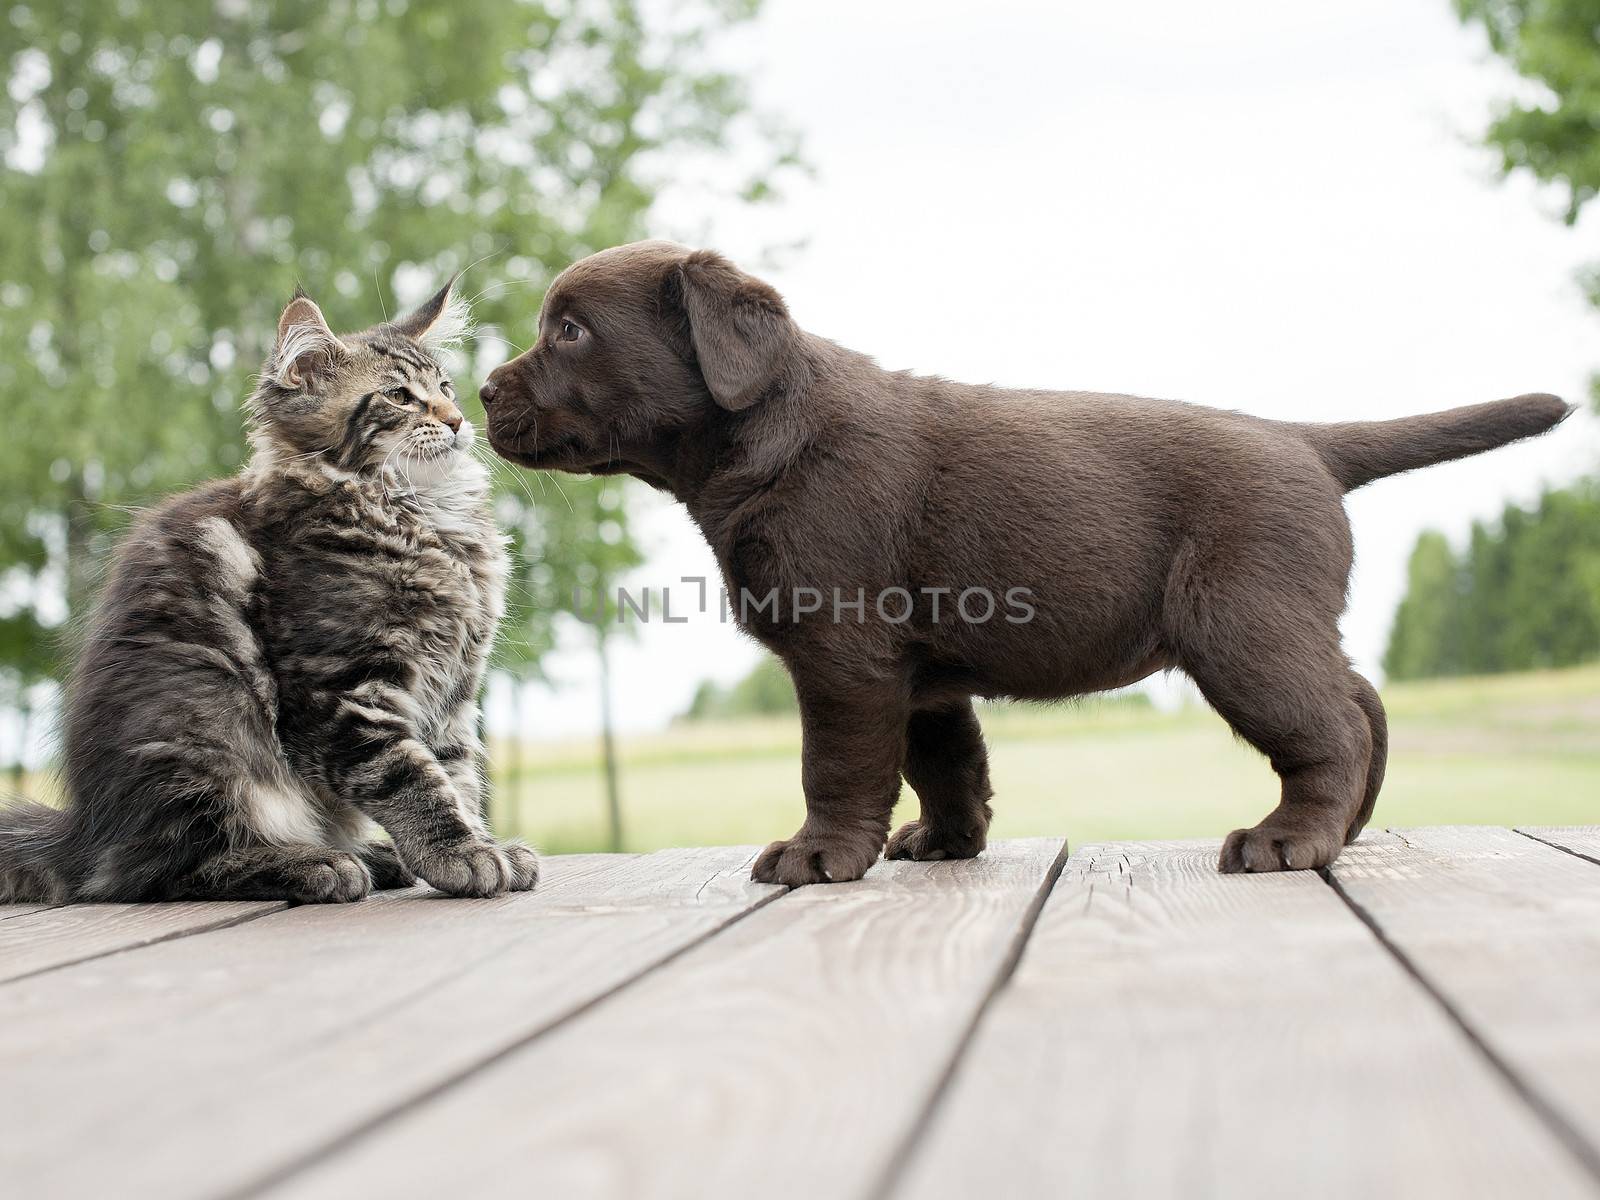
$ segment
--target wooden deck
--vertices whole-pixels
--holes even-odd
[[[860,883],[786,891],[748,881],[749,847],[550,858],[538,892],[490,901],[449,901],[421,888],[352,905],[0,906],[0,1192],[12,1197],[806,1196],[849,1197],[1206,1196],[1600,1197],[1600,827],[1556,829],[1447,828],[1366,834],[1327,875],[1218,876],[1215,843],[1000,844],[972,863],[881,863]]]

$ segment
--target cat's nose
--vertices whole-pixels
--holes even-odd
[[[479,395],[481,401],[486,409],[491,404],[498,390],[497,386],[491,378],[485,382],[480,389]]]
[[[453,433],[458,431],[463,423],[463,415],[457,406],[447,402],[434,408],[433,417],[448,427]]]

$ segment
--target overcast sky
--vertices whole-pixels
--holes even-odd
[[[724,51],[755,83],[756,100],[798,129],[816,176],[771,207],[708,206],[692,186],[679,187],[659,206],[656,232],[721,248],[777,285],[800,325],[899,367],[976,382],[1134,392],[1295,419],[1379,418],[1545,389],[1578,400],[1600,358],[1600,318],[1585,305],[1573,273],[1597,249],[1592,219],[1571,230],[1554,218],[1559,199],[1522,180],[1499,181],[1492,157],[1474,142],[1495,102],[1519,86],[1440,0],[1344,0],[1337,4],[1286,4],[1279,0],[1126,0],[1116,5],[996,2],[769,0],[767,13]],[[1596,424],[1586,414],[1544,440],[1369,487],[1348,501],[1358,550],[1344,635],[1359,669],[1376,674],[1413,540],[1427,526],[1462,540],[1471,523],[1600,463]],[[736,679],[759,653],[730,626],[702,617],[683,625],[652,624],[614,656],[619,724],[628,729],[656,728],[685,706],[700,678]],[[639,509],[650,561],[633,582],[661,587],[685,575],[715,575],[713,559],[679,509],[645,498]],[[597,728],[598,702],[589,653],[574,648],[550,664],[562,687],[537,693],[533,734],[559,737]]]

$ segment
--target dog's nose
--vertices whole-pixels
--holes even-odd
[[[485,408],[488,408],[498,390],[497,386],[492,379],[487,381],[481,386],[479,394],[480,399]]]

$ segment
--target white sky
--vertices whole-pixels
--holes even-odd
[[[1337,4],[1290,4],[1277,0],[1123,0],[1121,4],[771,0],[768,13],[728,53],[755,82],[758,101],[798,127],[817,176],[774,207],[705,206],[685,187],[659,206],[658,232],[722,249],[775,283],[804,327],[876,356],[882,364],[977,382],[1138,392],[1294,419],[1378,418],[1544,389],[1578,400],[1600,358],[1600,318],[1584,305],[1573,271],[1597,252],[1592,219],[1570,231],[1553,218],[1559,202],[1521,179],[1501,184],[1475,138],[1494,102],[1517,86],[1474,33],[1457,26],[1447,0],[1344,0]],[[1372,486],[1349,500],[1358,554],[1344,634],[1360,669],[1376,673],[1412,542],[1425,526],[1462,538],[1471,523],[1600,464],[1597,424],[1585,415],[1538,442]],[[656,728],[685,706],[700,678],[736,679],[758,654],[733,628],[704,617],[685,625],[651,624],[613,656],[620,726]],[[598,701],[590,653],[574,648],[551,662],[560,690],[536,689],[530,736],[561,736],[598,728]],[[646,498],[641,526],[652,557],[635,582],[671,585],[680,575],[715,574],[711,556],[677,507]]]

